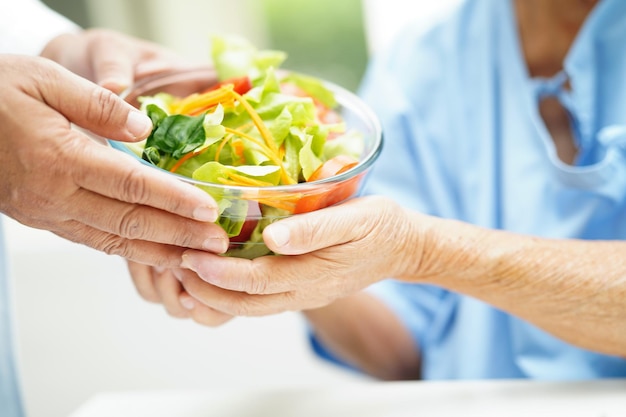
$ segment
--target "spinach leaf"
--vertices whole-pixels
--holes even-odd
[[[144,152],[143,158],[154,163],[154,159],[160,160],[167,156],[179,159],[185,154],[194,150],[204,144],[206,136],[203,125],[205,115],[194,116],[190,116],[178,114],[169,116],[161,109],[155,105],[149,105],[147,108],[148,116],[153,120],[153,130],[146,142],[145,149],[150,149],[150,152]]]

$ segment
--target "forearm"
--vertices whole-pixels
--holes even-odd
[[[418,379],[420,375],[420,363],[418,350],[407,330],[394,314],[379,300],[367,293],[362,292],[336,301],[325,307],[304,312],[318,340],[339,359],[377,378],[387,380],[399,380]]]
[[[432,222],[424,234],[424,216],[415,214],[411,218],[415,238],[425,243],[421,263],[408,267],[403,279],[416,282],[427,282],[480,299],[496,307],[514,314],[575,345],[602,353],[626,356],[626,242],[543,239],[499,231],[489,230],[454,221],[428,218],[427,222]]]

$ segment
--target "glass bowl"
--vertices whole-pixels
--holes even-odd
[[[263,243],[261,234],[264,227],[273,222],[286,217],[327,207],[343,202],[356,195],[366,173],[378,157],[382,147],[382,131],[378,119],[370,109],[359,97],[347,90],[332,83],[324,82],[325,86],[334,93],[338,105],[336,110],[346,123],[346,130],[354,130],[362,135],[363,147],[358,164],[344,172],[321,180],[288,185],[258,187],[252,186],[235,186],[197,181],[191,178],[163,170],[183,181],[195,185],[211,194],[217,200],[228,200],[231,204],[220,213],[220,223],[242,224],[238,234],[230,238],[229,250],[224,255],[251,258],[271,254],[270,250]],[[163,92],[179,96],[185,96],[207,89],[218,82],[213,70],[207,67],[202,67],[162,74],[143,79],[121,94],[122,98],[138,109],[140,105],[138,98],[142,96],[150,96]],[[161,169],[142,159],[126,143],[109,140],[108,142],[112,147],[135,157],[143,163],[156,169]]]

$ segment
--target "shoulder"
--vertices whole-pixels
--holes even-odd
[[[366,91],[370,84],[386,84],[391,88],[396,88],[407,94],[413,94],[418,88],[420,93],[425,89],[444,86],[440,91],[445,91],[445,85],[455,78],[463,78],[467,73],[468,66],[481,66],[488,65],[488,61],[475,59],[491,49],[493,41],[497,37],[500,2],[507,0],[464,0],[454,8],[427,21],[420,19],[413,20],[400,29],[390,43],[374,55],[364,79],[363,87]]]

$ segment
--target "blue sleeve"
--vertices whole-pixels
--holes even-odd
[[[354,372],[361,372],[359,370],[340,359],[335,355],[321,343],[314,333],[313,329],[309,328],[308,334],[310,345],[313,351],[318,357],[331,363],[338,366]]]
[[[3,216],[0,214],[0,416],[5,417],[23,417],[24,415],[21,398],[16,360],[14,353],[14,334],[11,295],[12,291],[10,285],[3,231]]]
[[[360,90],[360,95],[380,118],[384,139],[383,150],[368,176],[363,190],[364,194],[386,195],[405,207],[430,214],[452,216],[456,207],[456,198],[447,180],[448,176],[442,174],[445,170],[446,143],[428,139],[439,136],[436,131],[442,126],[449,126],[449,120],[442,121],[429,114],[428,102],[424,96],[436,101],[435,93],[445,91],[440,73],[442,66],[441,49],[432,38],[437,38],[437,33],[419,34],[408,28],[398,38],[396,43],[371,62]],[[407,328],[418,346],[427,342],[429,328],[441,299],[449,292],[435,287],[401,283],[390,279],[372,286],[366,290],[382,300]],[[340,366],[353,369],[326,348],[315,336],[314,331],[309,331],[311,347],[318,356]]]
[[[394,313],[407,329],[411,335],[417,347],[424,346],[429,343],[428,330],[433,327],[433,321],[439,306],[449,292],[437,287],[404,283],[393,280],[385,280],[369,287],[366,291],[379,299]],[[317,339],[313,330],[309,328],[309,339],[313,350],[319,357],[332,363],[354,371],[359,371],[343,361],[327,348]]]

